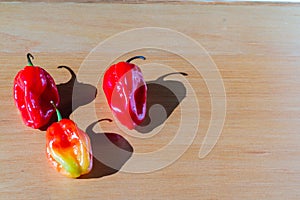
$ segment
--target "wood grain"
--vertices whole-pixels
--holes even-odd
[[[198,0],[53,0],[50,2],[55,3],[84,3],[91,4],[89,3],[106,4],[108,3],[113,4],[160,4],[187,5],[194,5],[192,4],[199,5],[257,5],[262,6],[260,5],[284,6],[299,6],[300,1],[294,0],[271,0],[273,1],[267,0],[259,0],[255,1],[251,0],[247,1],[243,0],[216,0],[212,1]],[[1,2],[15,3],[24,2],[30,2],[43,3],[47,1],[39,0],[25,0],[27,1],[19,0],[1,0]]]
[[[1,96],[0,173],[0,199],[166,199],[300,199],[300,139],[299,128],[300,112],[299,108],[300,96],[299,82],[300,72],[300,24],[299,7],[286,6],[200,5],[177,5],[145,4],[129,5],[112,4],[0,3],[0,92]],[[172,165],[151,173],[133,174],[111,169],[101,163],[97,164],[98,174],[93,174],[94,178],[80,179],[72,179],[66,178],[57,173],[48,165],[45,155],[45,132],[28,128],[23,125],[12,99],[12,85],[14,76],[26,63],[25,56],[28,51],[35,55],[34,63],[43,66],[54,78],[57,84],[67,83],[71,76],[67,69],[56,69],[61,65],[68,66],[76,73],[84,59],[94,47],[109,37],[122,31],[149,26],[169,28],[183,33],[202,44],[212,57],[218,68],[225,84],[227,99],[227,113],[224,128],[216,146],[210,154],[202,160],[198,158],[199,149],[207,130],[211,112],[210,94],[205,83],[205,79],[195,72],[193,68],[178,56],[160,51],[138,51],[149,58],[148,62],[157,61],[189,74],[186,78],[195,90],[200,108],[200,122],[197,136],[187,151]],[[132,146],[135,153],[150,152],[165,146],[171,139],[178,127],[181,110],[179,105],[169,116],[162,131],[148,139],[133,138],[120,129],[115,122],[100,122],[103,130],[108,133],[121,135]],[[98,90],[96,99],[91,99],[91,104],[95,104],[98,118],[114,118],[107,107],[100,84],[95,86]],[[155,80],[160,73],[158,69],[142,68],[147,80]],[[81,115],[80,127],[85,130],[93,122],[86,120],[89,116]],[[93,139],[101,139],[102,135],[96,126],[91,132]],[[182,77],[176,75],[167,79],[182,81]],[[116,47],[103,52],[107,55],[112,55]],[[71,117],[85,107],[79,107],[71,115]],[[123,158],[122,163],[126,164],[130,158]],[[194,130],[186,129],[186,135]],[[191,48],[190,54],[196,56]],[[190,95],[182,101],[183,105]],[[134,52],[118,59],[134,54]],[[144,38],[148,40],[157,38]]]

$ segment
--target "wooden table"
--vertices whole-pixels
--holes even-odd
[[[300,135],[299,131],[300,113],[299,105],[300,95],[300,7],[288,5],[264,5],[260,4],[246,5],[204,5],[195,3],[133,4],[55,3],[0,3],[0,92],[1,96],[0,173],[0,199],[193,199],[300,199]],[[207,132],[211,116],[211,97],[204,79],[188,62],[179,56],[163,50],[141,49],[111,60],[119,47],[113,46],[102,51],[104,56],[95,60],[112,63],[138,53],[147,56],[147,61],[136,60],[137,64],[141,65],[146,80],[151,81],[169,72],[167,68],[154,68],[154,62],[171,66],[173,70],[185,72],[189,76],[173,75],[165,79],[180,82],[188,89],[188,82],[195,92],[195,97],[187,93],[177,106],[167,92],[158,90],[154,99],[162,96],[166,105],[174,105],[158,134],[144,133],[148,138],[134,137],[118,126],[109,109],[102,91],[101,81],[94,85],[87,83],[89,74],[79,77],[80,67],[93,48],[111,36],[127,30],[144,27],[163,27],[183,33],[202,45],[206,49],[218,68],[225,86],[227,105],[225,123],[220,137],[212,151],[202,159],[198,158],[199,149]],[[45,155],[45,131],[35,130],[24,126],[13,102],[12,90],[14,76],[26,63],[26,55],[29,51],[35,56],[34,63],[44,67],[54,78],[64,96],[64,112],[77,122],[84,131],[95,121],[90,121],[89,112],[80,112],[89,105],[94,105],[96,115],[99,119],[110,118],[113,122],[101,122],[92,130],[88,128],[95,146],[99,138],[101,147],[104,136],[103,131],[120,135],[128,147],[132,147],[134,153],[152,152],[166,146],[173,138],[180,124],[180,117],[185,113],[184,118],[192,121],[194,116],[190,114],[195,108],[184,107],[190,98],[198,99],[200,111],[200,122],[193,142],[180,158],[170,165],[159,170],[147,173],[127,173],[123,170],[133,157],[111,157],[120,163],[119,169],[114,170],[98,162],[93,174],[82,179],[69,179],[55,172],[48,164]],[[83,91],[93,91],[97,88],[97,95],[95,99],[87,95],[87,100],[71,114],[70,107],[70,85],[64,85],[71,77],[67,69],[56,69],[61,65],[69,66],[78,76],[77,81],[84,85]],[[184,51],[193,58],[201,58],[192,48]],[[191,122],[191,127],[184,130],[187,137],[196,130]],[[152,37],[139,39],[156,41],[160,38],[154,35]],[[120,47],[131,46],[127,41],[120,41]],[[97,69],[90,71],[90,75],[97,74]],[[169,157],[162,154],[161,161]],[[101,66],[102,71],[108,66]]]

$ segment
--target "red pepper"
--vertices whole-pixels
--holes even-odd
[[[54,80],[48,72],[38,66],[33,66],[30,58],[35,59],[32,55],[28,53],[27,56],[28,61],[28,65],[23,70],[19,71],[14,80],[14,99],[15,103],[21,114],[24,122],[27,126],[34,128],[40,128],[45,125],[50,121],[52,115],[55,111],[54,107],[48,102],[53,101],[57,107],[59,103],[59,96],[57,88]]]
[[[58,118],[58,122],[53,123],[47,130],[46,135],[46,154],[49,161],[52,166],[59,172],[69,177],[75,178],[85,174],[89,173],[92,167],[92,163],[93,159],[91,145],[89,136],[85,132],[78,128],[76,124],[72,120],[66,119],[61,119],[61,115],[57,109],[56,110]],[[54,108],[56,106],[53,104]]]
[[[109,105],[113,113],[118,120],[129,129],[132,129],[138,125],[141,124],[145,117],[146,112],[147,87],[145,82],[141,71],[139,67],[129,62],[138,58],[146,60],[144,56],[136,56],[129,59],[125,62],[120,62],[111,66],[104,74],[103,83],[103,89],[107,99]]]

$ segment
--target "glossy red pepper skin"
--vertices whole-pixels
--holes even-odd
[[[103,82],[103,89],[107,99],[107,101],[113,113],[118,120],[125,126],[129,129],[133,129],[138,125],[142,123],[145,118],[146,114],[147,87],[140,69],[137,65],[130,63],[130,61],[136,58],[140,58],[145,59],[144,57],[138,56],[132,58],[125,62],[120,62],[111,66],[107,70],[104,75]]]
[[[89,137],[86,133],[77,127],[75,123],[71,120],[67,119],[63,119],[58,122],[53,123],[47,130],[46,135],[46,151],[47,157],[53,167],[59,172],[69,177],[76,178],[84,174],[89,173],[92,167],[92,151]]]
[[[40,128],[45,125],[50,121],[52,114],[56,111],[50,103],[51,99],[57,107],[59,103],[59,96],[57,88],[54,80],[48,72],[38,66],[26,66],[25,68],[18,72],[14,80],[14,84],[13,93],[15,104],[19,110],[21,114],[23,120],[26,125],[35,129]]]

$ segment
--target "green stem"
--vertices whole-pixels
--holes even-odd
[[[145,60],[147,59],[143,56],[136,56],[134,57],[133,57],[127,60],[126,62],[130,63],[132,60],[137,59],[141,59]]]
[[[56,111],[58,123],[61,119],[62,121],[62,117],[61,114],[57,108],[53,101],[50,101],[51,105],[52,104]]]
[[[29,53],[27,54],[28,66],[34,66],[31,60],[31,59],[35,59],[34,58],[32,55],[32,54]]]

